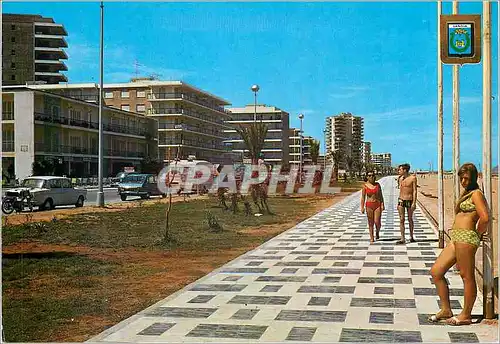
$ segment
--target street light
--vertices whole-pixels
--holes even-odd
[[[260,89],[260,87],[256,84],[252,86],[251,89],[254,93],[254,123],[256,120],[256,116],[257,98],[257,93]]]
[[[101,0],[100,9],[100,50],[100,76],[99,99],[99,127],[98,142],[99,146],[98,159],[98,179],[97,206],[104,207],[103,177],[103,123],[102,119],[103,103],[103,41],[104,19],[104,6]]]
[[[323,160],[324,164],[323,168],[325,171],[326,167],[327,150],[327,145],[326,138],[327,130],[326,127],[323,131],[324,137],[324,162]]]
[[[303,154],[303,120],[304,116],[303,114],[299,114],[298,117],[300,120],[300,153],[299,172],[299,183],[302,183],[302,174]]]

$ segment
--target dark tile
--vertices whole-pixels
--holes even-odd
[[[311,298],[308,304],[310,306],[328,306],[330,302],[331,298],[329,297],[311,297]]]
[[[357,261],[361,261],[365,260],[365,256],[350,256],[344,255],[346,256],[326,256],[322,259],[327,260],[333,260],[335,261],[340,260]]]
[[[436,256],[435,252],[431,251],[421,251],[421,255],[424,256],[431,256],[435,257]]]
[[[286,340],[299,341],[311,341],[316,331],[316,328],[310,327],[293,327],[290,331],[286,339]]]
[[[379,259],[379,261],[394,261],[394,257],[392,256],[380,256]]]
[[[307,276],[260,276],[254,281],[259,282],[304,282],[307,280]]]
[[[154,335],[158,336],[162,334],[171,328],[176,324],[174,323],[154,323],[148,327],[137,334],[138,335]]]
[[[359,277],[358,279],[358,283],[367,283],[388,284],[412,284],[412,279],[410,278],[404,278],[384,277]]]
[[[319,262],[307,261],[288,261],[286,262],[279,262],[274,265],[277,266],[306,266],[304,267],[311,266],[316,266],[320,263]]]
[[[429,256],[408,256],[408,260],[411,261],[430,261],[434,262],[435,261],[435,257]]]
[[[298,270],[298,268],[285,268],[281,270],[281,273],[284,274],[293,274],[297,272]]]
[[[297,293],[338,293],[353,294],[356,287],[352,286],[316,286],[312,285],[310,286],[302,286],[298,289]]]
[[[248,256],[244,256],[242,257],[243,259],[254,260],[280,260],[285,256],[257,256],[252,255]]]
[[[353,255],[354,253],[354,251],[341,251],[340,254],[343,255]]]
[[[231,319],[245,320],[249,320],[253,318],[259,311],[259,309],[241,309],[232,315]]]
[[[343,328],[338,342],[408,342],[422,342],[421,333],[418,331],[400,331],[384,330],[362,329],[353,329]]]
[[[299,256],[294,259],[296,260],[307,260],[311,258],[313,256]]]
[[[395,308],[416,308],[415,300],[413,299],[395,299],[394,309]]]
[[[366,254],[371,255],[377,255],[386,256],[403,255],[407,255],[407,253],[403,251],[370,251]]]
[[[375,298],[352,298],[350,306],[353,307],[374,307],[397,308],[416,308],[415,300],[411,299],[397,299]]]
[[[326,268],[317,268],[313,269],[312,274],[354,274],[359,275],[361,270],[359,269],[344,269]]]
[[[262,292],[276,292],[280,290],[283,286],[284,285],[266,285],[259,291]]]
[[[430,275],[429,269],[410,269],[411,275]]]
[[[252,304],[275,305],[286,305],[291,298],[292,297],[286,296],[257,296],[235,295],[227,304]]]
[[[452,309],[455,310],[461,310],[462,308],[460,301],[456,300],[450,300],[450,304]],[[438,305],[438,308],[441,309],[441,300],[436,300]]]
[[[226,269],[221,271],[221,273],[264,273],[269,269],[267,268],[233,268],[231,269]]]
[[[340,282],[341,278],[340,276],[326,276],[323,280],[322,282],[325,283],[336,283]]]
[[[194,291],[222,291],[233,292],[237,292],[241,291],[247,287],[247,285],[241,284],[199,284],[194,286],[189,290]]]
[[[294,251],[290,253],[292,254],[303,255],[325,255],[329,252],[325,251]]]
[[[370,314],[369,323],[384,324],[393,324],[394,322],[394,315],[393,313],[385,312],[370,312]]]
[[[237,281],[243,277],[241,276],[229,276],[227,277],[226,277],[222,280],[225,281]]]
[[[393,295],[394,293],[394,288],[392,287],[375,287],[374,290],[374,294],[380,295],[378,294]]]
[[[332,266],[335,267],[346,267],[348,266],[349,262],[334,262]]]
[[[279,253],[279,251],[275,250],[271,251],[268,251],[264,253],[267,255],[273,255]],[[289,248],[282,248],[286,250]],[[277,248],[272,248],[275,249]]]
[[[217,308],[199,308],[177,307],[159,307],[145,314],[147,316],[160,317],[171,317],[192,318],[208,318],[211,314],[217,310]]]
[[[433,281],[432,277],[429,277],[429,279],[430,283],[434,285],[434,281]],[[445,277],[445,283],[446,281],[447,285],[450,285],[450,283],[448,279],[446,278]]]
[[[199,295],[188,301],[188,303],[206,303],[215,297],[217,295]]]
[[[267,326],[243,325],[231,325],[209,324],[199,324],[191,331],[185,336],[190,337],[201,337],[224,338],[256,339],[260,338],[267,328]]]
[[[290,321],[310,321],[333,322],[344,322],[346,317],[347,313],[346,311],[320,311],[298,310],[281,310],[275,319],[275,320]]]
[[[318,246],[314,246],[316,247],[308,247],[307,250],[318,250],[321,248]]]
[[[383,269],[377,269],[377,275],[394,275],[394,269],[387,269],[381,268]]]
[[[432,296],[437,295],[436,289],[434,288],[415,288],[414,286],[414,295],[425,295]],[[459,289],[449,288],[450,296],[463,296],[463,289]]]
[[[260,261],[252,261],[248,263],[247,262],[246,266],[258,266],[262,264],[264,262]]]
[[[403,267],[409,267],[409,263],[399,262],[390,263],[376,262],[364,262],[363,265],[363,267],[384,267],[388,268]]]
[[[480,341],[475,333],[463,332],[448,332],[449,337],[451,342],[464,343],[477,343]]]
[[[266,252],[266,254],[276,254],[280,251],[287,250],[292,250],[296,249],[296,247],[286,246],[281,246],[277,247],[270,247],[265,249],[269,250],[273,250],[271,251]]]

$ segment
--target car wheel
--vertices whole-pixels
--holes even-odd
[[[141,198],[142,199],[149,199],[150,198],[150,194],[148,192],[146,195],[142,195]]]
[[[54,207],[53,200],[51,198],[47,198],[43,204],[42,203],[41,209],[44,210],[50,210],[54,209]]]
[[[167,194],[161,194],[162,199],[163,198],[166,198],[167,196]]]
[[[120,197],[122,201],[126,201],[127,197],[126,195],[120,195]]]
[[[83,196],[79,196],[79,197],[75,205],[77,207],[83,207],[84,203],[84,198]]]

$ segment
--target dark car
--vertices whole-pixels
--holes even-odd
[[[118,193],[122,201],[126,200],[128,196],[139,196],[143,199],[147,199],[151,196],[158,195],[165,197],[166,195],[159,190],[157,183],[157,176],[152,174],[148,174],[130,173],[124,177],[118,186]]]

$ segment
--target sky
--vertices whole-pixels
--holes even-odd
[[[227,100],[235,107],[253,104],[252,84],[259,84],[258,103],[277,107],[290,113],[290,126],[299,127],[298,113],[304,113],[304,133],[321,140],[321,151],[324,150],[323,131],[326,117],[348,112],[364,118],[364,139],[372,143],[372,153],[391,152],[393,165],[408,162],[415,169],[437,169],[437,2],[273,2],[196,3],[176,2],[105,2],[104,43],[104,82],[127,82],[136,75],[136,61],[139,76],[157,74],[161,80],[181,80]],[[99,82],[99,39],[100,11],[99,2],[19,2],[3,1],[3,13],[38,14],[49,17],[64,25],[67,31],[68,77],[70,83]],[[460,163],[473,162],[480,168],[482,161],[482,63],[460,67]],[[494,2],[492,9],[492,166],[498,165],[498,3]],[[452,169],[452,66],[443,65],[444,99],[444,169]],[[460,2],[459,14],[482,14],[482,4],[478,2]],[[452,3],[443,3],[443,14],[452,14]]]

